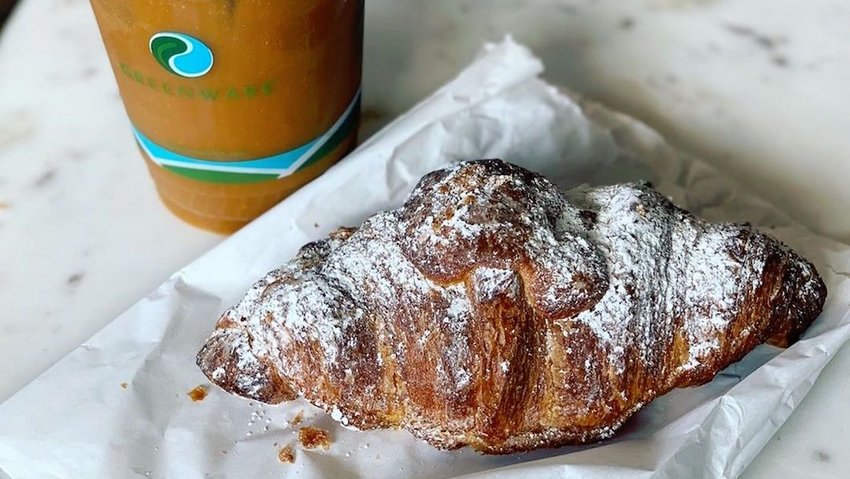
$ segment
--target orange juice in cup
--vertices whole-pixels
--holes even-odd
[[[233,232],[320,174],[354,147],[359,120],[364,0],[91,0],[129,118],[139,145],[163,202],[179,217],[199,227],[218,232]]]

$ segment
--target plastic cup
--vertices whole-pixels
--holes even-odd
[[[175,215],[201,228],[224,233],[235,231],[326,170],[354,147],[359,123],[363,22],[363,0],[91,0],[97,20],[136,139],[163,202]]]

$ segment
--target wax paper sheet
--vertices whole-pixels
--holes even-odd
[[[730,477],[741,472],[803,398],[828,360],[850,335],[848,308],[850,257],[846,246],[813,234],[704,164],[669,147],[660,136],[634,119],[582,102],[537,78],[544,66],[525,48],[509,39],[487,47],[459,76],[373,137],[339,165],[181,271],[0,407],[0,478],[182,478],[383,477],[387,478],[506,477],[550,478],[667,477]],[[373,212],[398,206],[423,174],[454,161],[497,156],[540,172],[565,187],[644,179],[696,214],[715,220],[749,221],[786,242],[816,263],[831,292],[824,312],[800,342],[785,350],[762,345],[703,387],[676,390],[654,401],[633,418],[614,439],[586,447],[569,447],[503,456],[484,456],[468,450],[440,452],[402,431],[354,432],[336,425],[330,417],[301,401],[270,407],[232,396],[212,387],[204,401],[193,402],[186,394],[196,386],[208,384],[193,360],[222,310],[235,303],[256,279],[293,256],[299,247],[341,225],[357,225]],[[333,445],[327,450],[307,451],[297,446],[297,427],[289,422],[301,412],[303,424],[329,429]],[[279,448],[294,445],[295,464],[283,464],[278,459]]]

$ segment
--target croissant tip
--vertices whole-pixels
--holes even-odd
[[[224,390],[246,398],[270,404],[275,404],[294,399],[296,395],[289,383],[282,378],[274,366],[264,359],[259,358],[251,348],[251,341],[246,331],[236,328],[219,328],[212,334],[196,356],[196,363],[210,381]]]
[[[772,345],[785,348],[796,342],[820,315],[824,307],[828,293],[827,287],[814,265],[790,250],[784,250],[785,254],[789,255],[787,267],[782,278],[778,301],[773,313],[778,318],[776,329],[766,342]]]

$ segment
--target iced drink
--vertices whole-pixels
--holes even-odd
[[[222,232],[233,232],[321,173],[354,147],[359,117],[363,23],[363,0],[91,0],[98,23],[136,139],[164,203],[181,218],[202,228]]]

